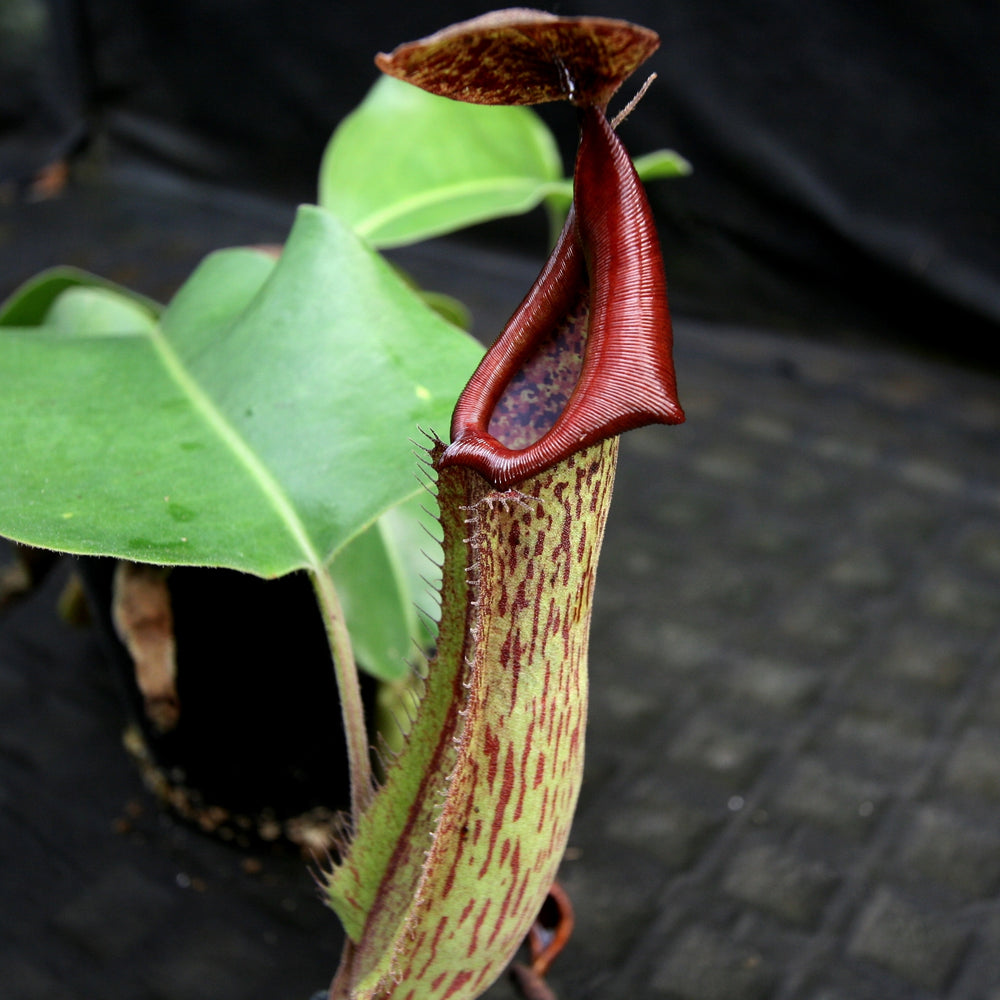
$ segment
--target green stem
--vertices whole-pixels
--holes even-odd
[[[351,791],[352,820],[356,824],[369,800],[372,790],[372,772],[364,707],[356,664],[354,659],[350,637],[337,591],[332,579],[325,569],[310,571],[324,620],[340,697],[347,749]]]

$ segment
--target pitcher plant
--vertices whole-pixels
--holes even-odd
[[[624,80],[658,47],[656,33],[624,21],[513,9],[466,21],[377,57],[381,71],[447,98],[481,104],[530,104],[565,100],[577,109],[580,135],[571,208],[551,257],[458,399],[448,442],[432,439],[427,460],[440,511],[443,546],[441,613],[436,653],[427,668],[420,704],[405,744],[371,797],[365,787],[342,853],[325,875],[325,890],[348,935],[342,961],[330,990],[330,1000],[465,1000],[478,996],[499,976],[531,929],[553,883],[567,843],[582,776],[587,705],[587,647],[596,569],[611,496],[620,433],[645,424],[682,422],[672,362],[672,337],[662,259],[648,199],[606,109]]]

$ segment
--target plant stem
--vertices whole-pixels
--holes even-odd
[[[324,620],[340,697],[347,749],[350,780],[352,820],[356,823],[369,800],[372,788],[372,771],[369,753],[369,742],[357,668],[354,658],[349,634],[338,594],[331,577],[325,568],[310,570]]]

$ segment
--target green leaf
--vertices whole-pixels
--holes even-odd
[[[417,635],[416,614],[395,548],[386,538],[384,525],[386,514],[342,549],[331,568],[331,576],[339,594],[344,615],[349,626],[354,655],[359,665],[378,678],[388,681],[400,680],[407,675],[414,650],[411,639]]]
[[[107,291],[140,306],[153,317],[157,316],[163,307],[146,297],[94,275],[72,267],[54,267],[39,273],[20,286],[0,307],[0,326],[33,326],[42,323],[53,304],[68,289],[83,288]]]
[[[41,547],[160,563],[232,567],[267,577],[328,564],[345,544],[389,508],[418,491],[411,440],[418,428],[446,430],[454,400],[482,353],[479,345],[428,309],[384,261],[327,212],[302,208],[279,263],[251,249],[222,251],[206,259],[155,324],[133,311],[129,327],[122,302],[47,302],[59,324],[0,328],[0,438],[4,449],[0,487],[0,534]],[[27,315],[23,292],[0,315]],[[86,325],[66,331],[66,313],[89,317]],[[108,336],[109,315],[117,309],[115,336]]]
[[[136,330],[144,330],[151,334],[156,328],[156,316],[133,300],[114,291],[98,287],[77,286],[67,288],[55,300],[45,316],[45,322],[56,330],[73,337],[85,329],[90,335],[125,336],[133,335]]]
[[[423,301],[443,318],[460,329],[469,330],[472,323],[471,312],[465,304],[456,298],[444,293],[421,290],[418,293]]]
[[[436,499],[430,492],[422,492],[387,512],[380,520],[386,542],[395,551],[408,604],[413,616],[413,637],[423,650],[429,648],[436,639],[436,625],[439,615],[438,598],[440,586],[442,553]]]
[[[361,105],[338,126],[322,160],[319,182],[319,203],[339,216],[374,245],[383,247],[407,244],[493,218],[527,211],[539,204],[562,179],[562,167],[556,144],[547,126],[529,108],[470,105],[442,98],[386,76],[377,81]]]
[[[644,183],[652,180],[673,178],[692,174],[692,167],[689,161],[673,150],[662,149],[634,158],[633,162],[637,173]]]
[[[434,496],[423,490],[418,495],[387,511],[377,522],[343,548],[330,569],[350,631],[356,659],[365,670],[384,681],[405,681],[420,650],[427,651],[434,642],[440,575],[441,549]]]

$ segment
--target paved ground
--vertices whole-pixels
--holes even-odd
[[[578,932],[550,980],[563,1000],[1000,1000],[1000,380],[861,342],[837,345],[677,320],[677,368],[688,424],[627,435],[598,588],[592,643],[592,710],[587,778],[563,878],[578,907]],[[69,568],[64,564],[39,592],[0,617],[0,984],[9,1000],[109,997],[143,1000],[303,1000],[327,982],[338,953],[337,921],[318,904],[309,874],[295,855],[237,851],[159,812],[120,746],[122,710],[95,637],[60,623],[53,606]],[[237,224],[228,207],[188,201],[140,226],[127,198],[114,204],[26,206],[8,211],[0,232],[5,284],[51,259],[80,259],[94,230],[131,238],[102,258],[107,271],[131,267],[148,286],[216,241],[279,238],[282,219],[267,213]],[[445,267],[435,248],[409,262],[427,283],[445,272],[487,325],[498,321],[532,268],[465,253]],[[503,981],[488,997],[509,1000],[513,990]]]

